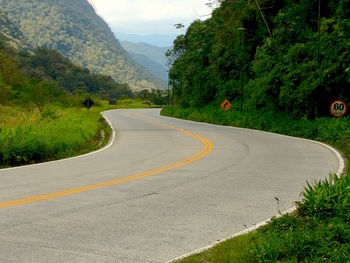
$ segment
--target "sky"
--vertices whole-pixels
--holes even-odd
[[[97,12],[109,25],[111,27],[113,32],[118,32],[130,34],[146,35],[157,34],[174,34],[179,33],[179,29],[175,29],[174,24],[181,23],[187,26],[195,19],[203,19],[208,18],[211,11],[205,4],[209,1],[207,0],[88,0],[95,8]]]

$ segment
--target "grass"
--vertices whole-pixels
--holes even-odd
[[[250,255],[249,250],[252,240],[253,234],[249,234],[245,235],[242,235],[222,243],[216,246],[211,249],[199,254],[194,255],[177,262],[187,263],[198,262],[210,262],[225,263],[232,262],[239,263],[256,262],[256,258],[251,253]]]
[[[202,253],[191,256],[178,262],[295,262],[350,262],[350,172],[346,175],[341,177],[333,176],[314,185],[307,184],[303,193],[303,200],[297,203],[297,211],[293,214],[285,215],[279,218],[273,218],[269,224],[253,232],[222,243]],[[294,119],[284,113],[252,112],[243,114],[233,111],[225,112],[212,105],[201,109],[163,109],[162,114],[164,115],[216,124],[256,129],[305,138],[321,141],[333,145],[342,151],[344,156],[349,160],[350,152],[350,119],[346,117],[341,119],[323,118],[312,120],[301,119],[301,120]]]
[[[22,165],[70,157],[97,149],[101,138],[101,130],[102,128],[109,137],[110,131],[103,123],[104,121],[100,113],[103,108],[94,108],[88,113],[86,109],[70,108],[65,109],[61,107],[48,106],[41,115],[37,109],[29,113],[23,109],[15,107],[0,107],[0,166],[6,167]]]
[[[99,102],[88,111],[84,108],[65,108],[55,105],[46,105],[42,113],[37,108],[30,110],[14,106],[0,106],[0,168],[9,167],[42,162],[70,157],[90,152],[102,147],[108,143],[111,133],[111,129],[105,121],[100,112],[117,107],[110,106],[105,102]],[[145,101],[126,99],[118,102],[117,108],[145,108],[150,106]]]
[[[120,99],[122,100],[118,100],[117,104],[117,108],[120,109],[129,109],[146,108],[150,108],[151,104],[150,102],[139,99]]]

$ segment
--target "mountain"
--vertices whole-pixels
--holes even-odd
[[[94,72],[110,75],[119,82],[128,83],[133,90],[158,88],[162,88],[165,86],[163,82],[149,73],[142,67],[136,64],[122,47],[119,42],[115,37],[109,27],[96,13],[94,9],[87,0],[34,0],[30,1],[24,0],[0,0],[0,5],[7,13],[9,21],[17,26],[19,30],[29,44],[34,47],[44,47],[57,50],[65,55],[75,63],[89,69]]]
[[[173,42],[177,36],[177,34],[161,34],[145,35],[131,34],[127,34],[119,32],[115,32],[115,34],[118,39],[122,41],[126,41],[134,43],[146,43],[154,46],[161,47],[168,47],[173,45]]]
[[[160,78],[167,83],[168,77],[166,63],[166,59],[165,52],[172,47],[159,47],[155,46],[145,43],[134,43],[126,41],[121,41],[120,43],[124,49],[128,51],[131,56],[136,62],[144,67],[149,71],[156,76]]]
[[[10,46],[17,49],[21,48],[25,49],[29,49],[29,47],[25,41],[23,34],[22,34],[17,26],[9,20],[8,15],[0,6],[0,39],[4,41]]]
[[[168,78],[168,74],[166,68],[160,64],[146,56],[141,54],[133,53],[129,53],[129,54],[134,60],[137,63],[145,68],[154,75],[159,78],[165,82],[167,82]]]

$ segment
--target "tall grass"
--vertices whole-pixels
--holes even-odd
[[[10,107],[0,109],[0,165],[4,167],[39,162],[77,155],[77,154],[93,150],[98,147],[98,143],[95,143],[99,136],[100,127],[102,119],[100,112],[103,108],[94,108],[89,112],[85,109],[72,108],[64,109],[61,107],[47,106],[42,115],[36,111],[28,112],[23,109]]]
[[[144,108],[148,108],[151,106],[151,102],[140,99],[134,99],[124,98],[126,99],[122,99],[118,100],[117,104],[117,108],[120,109],[131,109]]]
[[[280,218],[274,218],[270,224],[258,230],[256,234],[251,241],[251,247],[249,253],[254,255],[258,262],[350,262],[350,175],[338,178],[337,176],[331,176],[329,180],[325,180],[314,185],[308,185],[303,193],[303,200],[298,203],[298,215],[286,215]]]
[[[46,104],[41,113],[37,108],[29,109],[13,106],[2,106],[0,103],[0,167],[8,167],[34,163],[58,159],[69,157],[95,150],[108,142],[111,131],[110,127],[106,124],[100,112],[109,109],[118,108],[122,109],[141,108],[146,108],[150,107],[150,103],[142,100],[123,99],[118,101],[117,106],[111,106],[106,102],[95,99],[95,105],[88,111],[84,108],[79,107],[82,99],[76,96],[76,107],[65,108],[61,105]],[[106,133],[102,139],[101,129]]]

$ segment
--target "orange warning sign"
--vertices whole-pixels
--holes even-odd
[[[226,111],[230,110],[232,106],[232,105],[226,98],[221,104],[221,108]]]

